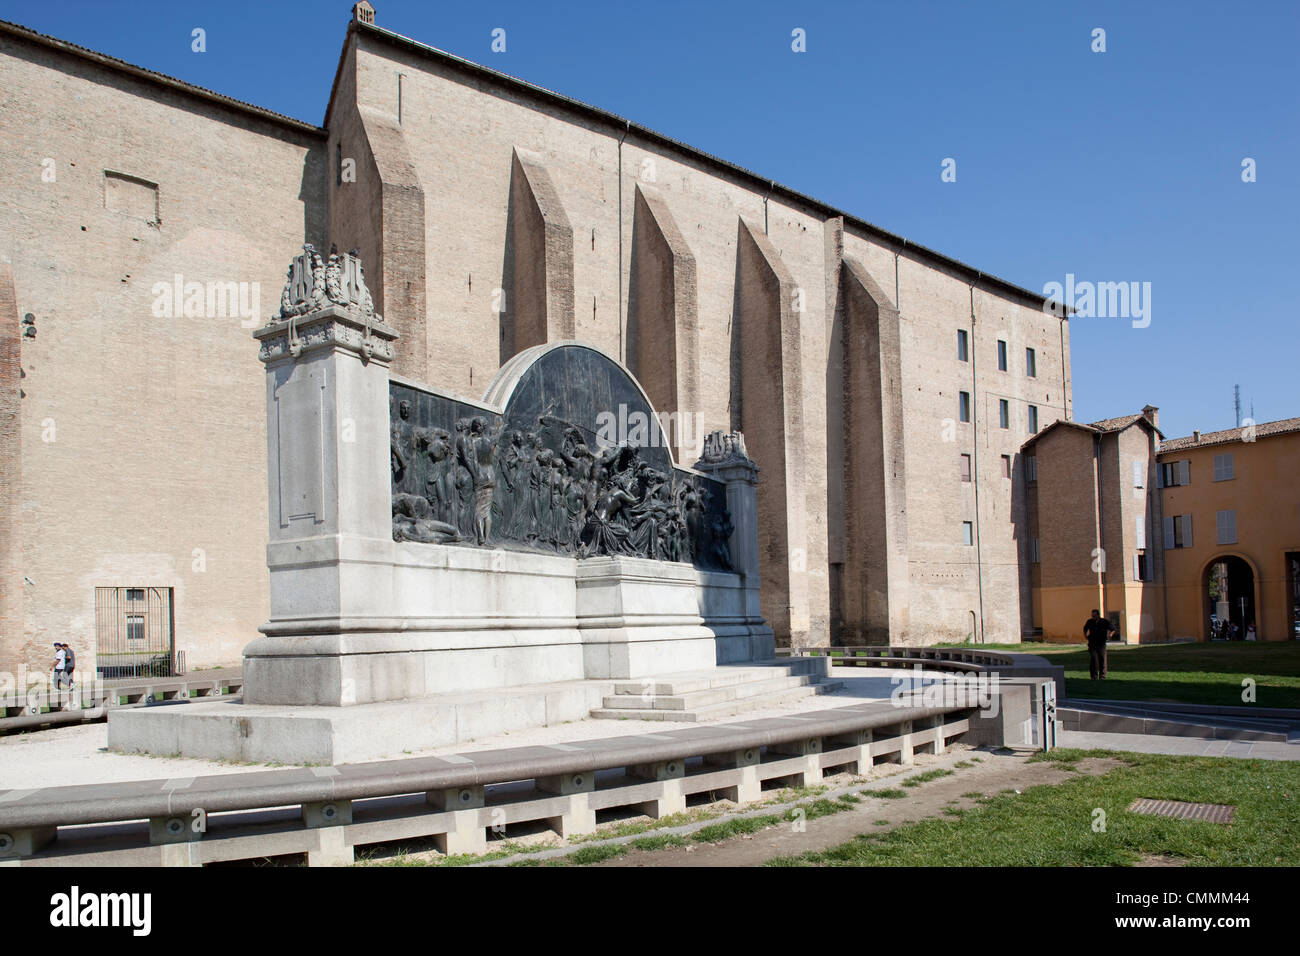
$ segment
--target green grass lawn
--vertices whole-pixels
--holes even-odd
[[[1300,642],[1228,642],[1203,644],[1111,645],[1108,650],[1108,678],[1103,681],[1090,679],[1086,645],[1053,644],[971,645],[980,648],[1014,650],[1041,655],[1065,668],[1067,697],[1115,700],[1141,700],[1233,706],[1245,706],[1242,681],[1248,677],[1256,682],[1254,704],[1261,707],[1300,708]]]
[[[1112,757],[1125,763],[1103,775],[1081,775],[1064,783],[1032,787],[1019,794],[1009,791],[980,801],[980,805],[876,834],[865,834],[829,850],[770,860],[770,866],[1100,866],[1136,864],[1146,856],[1169,856],[1186,865],[1300,866],[1300,763],[1061,750],[1045,757],[1066,767],[1087,756]],[[1138,797],[1234,805],[1236,820],[1228,825],[1133,814],[1125,809]],[[1104,830],[1095,829],[1096,809],[1104,812]]]

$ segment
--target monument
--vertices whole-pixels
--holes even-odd
[[[244,651],[243,700],[116,712],[108,723],[110,748],[237,759],[321,762],[364,760],[508,730],[589,716],[618,680],[643,679],[773,659],[774,635],[760,615],[755,491],[759,473],[739,433],[709,435],[694,468],[676,464],[645,392],[626,368],[594,346],[568,340],[532,347],[502,366],[479,401],[390,375],[397,334],[374,310],[357,254],[319,253],[308,244],[290,267],[279,314],[255,333],[266,372],[270,619]],[[646,425],[620,440],[599,425],[614,412]]]

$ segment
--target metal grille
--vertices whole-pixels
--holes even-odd
[[[1178,819],[1191,819],[1217,823],[1232,823],[1235,815],[1235,807],[1228,805],[1221,805],[1141,798],[1134,801],[1128,808],[1131,812],[1170,817]]]
[[[147,587],[100,587],[95,589],[96,635],[97,642],[96,669],[99,676],[106,679],[125,677],[156,676],[169,676],[173,674],[175,660],[172,589]]]

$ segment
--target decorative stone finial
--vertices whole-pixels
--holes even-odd
[[[332,247],[328,258],[323,258],[311,244],[304,244],[302,253],[294,258],[290,265],[278,315],[252,334],[261,342],[259,357],[263,362],[274,362],[288,355],[296,360],[308,351],[329,346],[355,351],[366,363],[373,357],[388,363],[394,356],[394,342],[398,337],[397,331],[385,325],[374,309],[371,296],[366,286],[360,258],[355,251],[341,255]]]
[[[366,286],[361,261],[355,251],[340,255],[333,246],[327,259],[323,259],[311,243],[303,244],[303,252],[291,261],[282,295],[280,312],[277,318],[282,320],[318,311],[330,305],[336,305],[367,319],[382,323],[382,317],[375,313],[372,298]]]
[[[744,435],[740,432],[724,433],[720,431],[714,431],[705,437],[701,461],[710,464],[722,464],[734,462],[750,462],[746,449]]]

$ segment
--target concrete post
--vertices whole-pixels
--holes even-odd
[[[686,796],[683,784],[685,776],[685,761],[681,759],[673,759],[652,764],[638,765],[628,768],[631,776],[659,782],[662,789],[658,797],[642,804],[645,814],[657,820],[675,813],[680,813],[686,811]]]
[[[452,822],[446,833],[434,837],[436,848],[447,856],[485,853],[487,849],[487,835],[480,811],[485,807],[485,792],[482,785],[431,791],[426,793],[426,802],[437,809],[452,813]]]
[[[809,738],[768,746],[769,753],[804,757],[804,768],[794,774],[800,778],[797,786],[807,787],[819,783],[823,778],[820,760],[822,749],[822,742],[820,738]]]
[[[596,814],[589,804],[589,794],[595,791],[595,774],[590,772],[541,777],[535,780],[536,788],[544,792],[562,795],[568,798],[566,808],[560,816],[549,818],[549,826],[562,838],[577,834],[594,832],[596,825]]]
[[[310,247],[292,265],[280,316],[252,334],[260,341],[259,358],[266,366],[270,599],[271,619],[262,629],[268,635],[244,649],[244,703],[340,705],[365,702],[365,689],[349,678],[339,658],[327,652],[303,655],[304,638],[325,635],[324,646],[336,645],[348,622],[385,612],[390,606],[391,580],[366,558],[376,549],[369,542],[391,542],[389,374],[397,333],[372,313],[357,259],[330,255],[328,268]]]
[[[705,438],[703,454],[694,469],[725,485],[727,506],[733,529],[728,543],[733,571],[740,576],[743,584],[743,621],[738,634],[718,635],[718,663],[773,659],[775,655],[775,637],[772,629],[763,618],[760,603],[760,577],[757,491],[759,467],[746,453],[744,434],[737,432],[725,433],[716,430]]]
[[[758,746],[724,753],[705,755],[705,764],[715,766],[736,768],[739,778],[734,786],[723,789],[724,796],[732,802],[741,805],[759,800],[762,792],[761,781],[758,771],[758,767],[761,761],[761,753]]]

